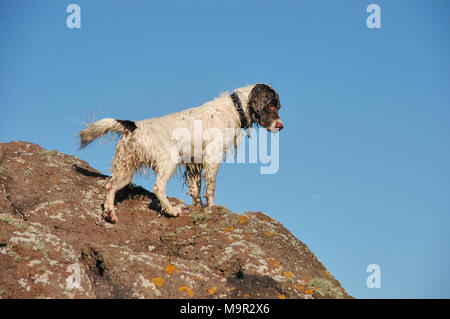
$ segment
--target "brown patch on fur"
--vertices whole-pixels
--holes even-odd
[[[128,120],[115,120],[119,123],[125,128],[131,132],[133,132],[137,127],[135,123],[135,122]]]
[[[276,121],[280,119],[278,112],[281,107],[279,97],[275,90],[268,85],[264,84],[257,84],[250,93],[248,105],[249,107],[252,121],[268,129],[274,121]],[[283,128],[281,123],[279,123],[277,128],[281,129]]]

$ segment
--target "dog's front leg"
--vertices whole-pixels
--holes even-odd
[[[206,204],[208,206],[214,205],[214,196],[216,184],[216,178],[220,165],[220,163],[208,163],[206,164],[205,165],[205,178],[206,190],[205,194]]]
[[[189,195],[192,197],[193,205],[197,207],[202,207],[201,194],[201,175],[194,175],[188,177],[189,191]]]

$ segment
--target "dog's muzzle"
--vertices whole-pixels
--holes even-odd
[[[267,129],[271,132],[275,133],[281,131],[284,127],[282,123],[281,119],[278,119],[272,122],[272,123]]]

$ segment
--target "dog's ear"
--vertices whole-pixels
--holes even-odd
[[[265,84],[256,84],[252,90],[249,95],[249,100],[248,104],[250,111],[251,116],[251,120],[259,124],[261,118],[261,114],[266,107],[271,104],[279,105],[279,100],[278,95],[269,85]]]
[[[250,109],[250,112],[252,116],[252,120],[253,122],[257,122],[260,116],[259,116],[263,109],[265,105],[265,96],[263,86],[262,84],[256,84],[252,90],[249,95],[249,100],[248,105]]]

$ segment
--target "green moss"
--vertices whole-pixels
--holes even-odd
[[[179,254],[179,247],[175,246],[176,247],[172,247],[167,251],[167,255],[170,257],[177,257]]]
[[[32,167],[28,167],[24,169],[24,176],[27,177],[33,177],[33,171]]]
[[[224,219],[226,220],[221,221],[217,227],[216,228],[217,231],[220,231],[224,229],[234,227],[239,223],[239,219],[235,217],[228,217]]]
[[[230,211],[226,206],[222,205],[215,205],[216,207],[226,212],[230,212]]]
[[[48,158],[57,154],[58,152],[55,150],[43,150],[45,151],[38,152],[38,156],[39,156],[41,160],[48,160]]]
[[[181,227],[180,227],[175,230],[176,234],[179,234],[186,231],[190,230],[193,227],[191,226],[187,226],[189,225]]]
[[[261,249],[257,244],[252,242],[248,242],[247,244],[249,248],[249,251],[250,255],[257,256],[263,256],[264,254],[264,253]]]
[[[45,266],[42,266],[38,268],[39,271],[44,273],[45,271],[46,273],[47,269]]]
[[[190,271],[194,272],[195,273],[200,273],[205,269],[200,265],[194,265],[190,267]]]
[[[9,213],[4,213],[6,214],[0,214],[0,222],[2,223],[9,224],[14,226],[19,230],[23,231],[27,229],[28,227],[26,223],[19,220],[13,217],[13,215]]]
[[[160,292],[161,291],[155,288],[154,290],[153,288],[153,293],[157,298],[161,296],[163,294]]]
[[[48,258],[49,252],[49,251],[46,246],[44,242],[40,241],[36,243],[36,246],[37,250],[41,252],[45,258]]]
[[[18,223],[15,225],[17,229],[21,230],[22,231],[28,230],[27,229],[28,227],[26,223],[18,222],[20,223]]]
[[[51,233],[51,231],[50,227],[46,225],[42,225],[42,228],[45,232],[50,233]]]
[[[166,237],[176,237],[177,234],[174,232],[169,232],[164,235]]]
[[[244,229],[246,233],[254,233],[256,232],[254,227],[250,224],[246,225]]]
[[[309,286],[309,288],[313,288],[315,290],[322,296],[328,295],[334,298],[341,298],[343,297],[343,293],[341,288],[335,285],[330,279],[322,277],[315,277],[310,281]]]
[[[204,221],[209,219],[209,216],[205,213],[200,212],[202,211],[197,211],[193,210],[191,215],[193,219],[194,224],[198,224],[200,220],[201,221]]]
[[[12,215],[8,213],[4,214],[0,214],[0,222],[8,224],[12,224],[12,223],[14,219]]]

